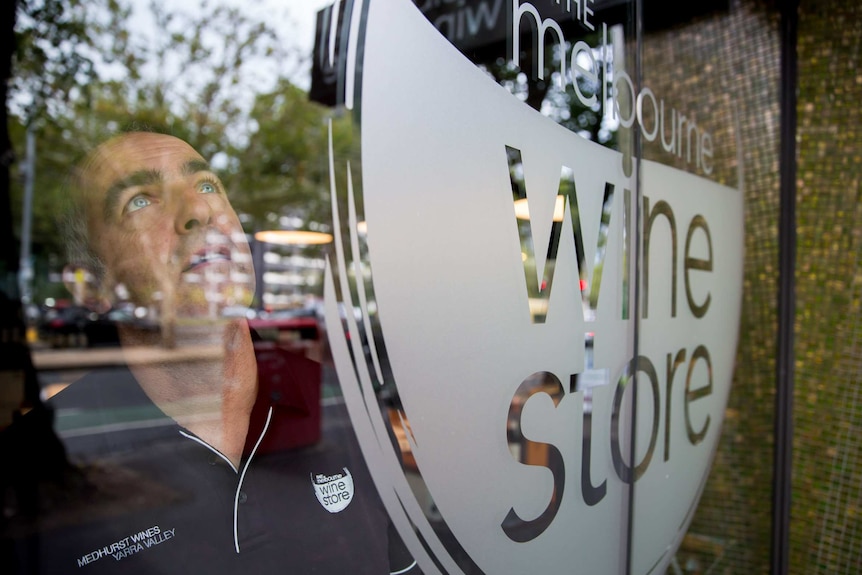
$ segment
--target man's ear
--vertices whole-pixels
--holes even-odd
[[[62,274],[64,285],[73,297],[76,304],[83,306],[97,313],[105,313],[112,308],[111,294],[104,281],[100,280],[94,272],[84,265],[67,264],[64,268]]]

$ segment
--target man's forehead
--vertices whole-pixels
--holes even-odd
[[[161,134],[147,133],[131,133],[116,137],[102,144],[93,151],[83,167],[82,176],[86,179],[103,184],[141,170],[153,170],[163,172],[179,171],[190,162],[204,163],[203,158],[187,143],[177,138]]]

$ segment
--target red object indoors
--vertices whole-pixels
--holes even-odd
[[[321,436],[321,364],[297,353],[289,351],[271,342],[255,342],[255,350],[258,372],[258,398],[251,415],[251,429],[260,429],[265,421],[269,406],[273,406],[273,417],[268,431],[258,450],[259,454],[308,446],[317,443]],[[255,434],[250,433],[245,448],[247,453],[251,451],[257,438]]]

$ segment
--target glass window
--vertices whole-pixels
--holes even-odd
[[[780,86],[793,72],[782,59],[782,8],[761,0],[716,1],[662,7],[624,0],[344,0],[229,2],[19,0],[10,4],[6,114],[8,178],[0,178],[2,331],[0,341],[1,572],[19,573],[480,573],[697,574],[769,572],[776,532],[785,526],[792,573],[852,572],[858,562],[856,477],[857,259],[859,9],[839,0],[798,11],[798,156],[779,147],[795,117]],[[777,416],[793,425],[793,522],[787,526],[773,516],[773,498],[785,472],[774,468]],[[795,262],[796,329],[780,328],[779,281]],[[794,187],[799,211],[795,242],[778,231]],[[775,391],[796,376],[795,414],[776,410]],[[794,339],[795,371],[782,380],[777,342]]]

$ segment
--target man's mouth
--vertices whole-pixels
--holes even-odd
[[[188,265],[183,269],[183,273],[191,271],[200,266],[221,261],[231,261],[231,250],[226,246],[207,246],[191,255]]]

